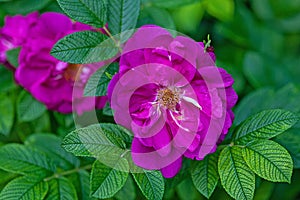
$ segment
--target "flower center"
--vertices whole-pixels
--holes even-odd
[[[158,91],[157,100],[159,104],[170,110],[174,111],[176,110],[176,106],[180,99],[179,91],[176,91],[176,89],[173,89],[173,90],[169,88],[163,88],[159,90]]]
[[[68,65],[64,73],[64,78],[68,81],[76,81],[79,77],[82,70],[82,65],[78,64],[68,64]]]

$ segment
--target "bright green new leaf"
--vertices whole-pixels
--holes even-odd
[[[290,182],[292,174],[293,168],[293,162],[291,157],[287,150],[277,143],[273,141],[269,140],[257,140],[252,142],[245,147],[242,152],[244,159],[250,168],[257,174],[263,178],[270,181],[277,182]]]
[[[133,33],[132,29],[136,28],[137,20],[139,15],[140,7],[140,0],[109,0],[108,3],[108,25],[110,32],[114,35],[121,33],[118,37],[122,44],[124,42],[131,36],[132,32]]]
[[[80,163],[79,159],[77,158],[72,154],[67,152],[61,147],[62,139],[52,134],[33,134],[26,139],[25,144],[25,145],[33,147],[38,149],[46,153],[52,159],[55,164],[65,170],[71,169],[75,167],[79,167]]]
[[[48,190],[48,186],[47,182],[42,181],[38,179],[26,177],[20,177],[13,180],[6,185],[3,189],[0,194],[0,199],[5,200],[14,200],[18,199],[23,200],[32,200],[43,199],[46,195]]]
[[[221,183],[228,194],[232,197],[236,199],[243,200],[249,200],[253,198],[255,187],[255,175],[247,165],[243,158],[242,153],[242,149],[238,147],[234,146],[227,146],[221,151],[218,163],[218,169],[220,177]]]
[[[205,12],[205,9],[202,2],[200,2],[193,4],[189,4],[185,6],[183,6],[177,9],[173,12],[172,11],[172,16],[176,26],[179,31],[187,32],[192,33],[196,33],[198,27],[194,25],[196,24],[200,24],[202,18]]]
[[[107,1],[105,0],[99,0],[95,1],[91,0],[57,0],[59,4],[62,9],[68,16],[77,21],[91,25],[99,28],[104,26],[106,22],[107,16]]]
[[[111,77],[119,71],[119,64],[114,62],[108,66],[103,67],[96,71],[89,79],[84,90],[84,96],[106,96],[107,94],[107,89],[108,85],[111,80]]]
[[[254,139],[269,139],[278,135],[282,133],[293,126],[299,119],[296,115],[291,112],[283,110],[277,109],[272,110],[266,110],[252,116],[246,120],[236,129],[235,133],[235,137],[236,142],[242,144],[246,144]]]
[[[11,143],[1,147],[0,150],[0,168],[6,171],[27,175],[28,174],[32,175],[36,174],[38,176],[44,176],[52,172],[55,172],[56,168],[50,159],[42,153],[24,145],[16,144]]]
[[[163,198],[164,190],[164,180],[160,171],[152,171],[144,170],[143,169],[144,173],[132,173],[133,176],[135,181],[145,197],[150,200],[160,200]]]
[[[13,125],[14,119],[14,104],[11,99],[10,96],[3,94],[0,93],[0,99],[1,97],[0,106],[0,134],[7,135],[9,134],[11,129]]]
[[[5,185],[11,180],[17,177],[18,175],[14,173],[12,173],[2,170],[0,170],[0,188],[4,188]]]
[[[67,179],[63,177],[61,177],[59,178],[50,180],[48,183],[49,187],[49,190],[45,200],[77,200],[76,190],[75,189],[71,182]]]
[[[118,155],[123,152],[126,147],[126,145],[123,140],[112,132],[97,124],[98,125],[93,125],[83,128],[78,129],[72,132],[65,137],[62,144],[63,148],[77,156],[85,156],[98,157],[99,155],[116,154]]]
[[[94,197],[103,199],[112,197],[123,187],[126,182],[128,176],[129,170],[129,166],[125,158],[119,158],[117,159],[111,159],[110,162],[110,167],[105,164],[104,164],[99,161],[95,161],[93,165],[91,176],[91,183],[90,181],[91,189],[91,195]]]
[[[195,3],[199,1],[200,0],[152,0],[151,3],[153,3],[155,6],[163,8],[176,8],[186,5]]]
[[[47,110],[46,106],[32,97],[29,93],[24,90],[20,95],[18,98],[17,102],[17,112],[19,121],[24,122],[26,122],[34,120],[38,118]]]
[[[234,1],[232,0],[207,0],[203,3],[205,3],[207,10],[208,13],[213,16],[222,21],[227,21],[232,19],[234,15]]]
[[[102,61],[107,60],[113,57],[117,54],[118,50],[113,40],[108,38],[107,36],[99,32],[87,31],[82,31],[80,32],[76,32],[72,34],[66,36],[57,42],[53,48],[51,54],[58,59],[70,63],[77,63],[81,64],[86,63],[93,63]]]
[[[217,185],[219,179],[217,163],[218,163],[218,154],[210,154],[205,157],[202,161],[198,161],[196,165],[192,168],[191,174],[192,180],[195,186],[199,192],[207,198],[210,198]]]

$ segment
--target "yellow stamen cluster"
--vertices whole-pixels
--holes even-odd
[[[159,104],[170,110],[175,111],[177,103],[179,103],[180,98],[179,93],[178,91],[173,90],[169,88],[164,88],[159,90],[158,91],[157,100]]]
[[[67,68],[64,73],[64,78],[68,81],[76,81],[79,77],[82,70],[82,65],[78,64],[68,64]]]

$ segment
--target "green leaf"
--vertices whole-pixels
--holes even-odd
[[[130,200],[134,200],[136,199],[136,195],[135,186],[133,180],[131,176],[128,176],[127,180],[124,186],[114,197],[115,198],[119,200],[124,200],[122,199]]]
[[[235,139],[237,143],[245,144],[251,141],[255,138],[260,139],[269,139],[278,135],[282,133],[293,126],[299,119],[296,115],[288,111],[277,109],[272,110],[266,110],[254,115],[243,122],[236,130],[235,135]]]
[[[107,94],[107,89],[108,85],[111,80],[111,76],[115,75],[119,70],[119,64],[114,62],[108,66],[103,67],[96,71],[89,79],[84,90],[84,96],[106,96]]]
[[[299,102],[300,94],[300,89],[293,84],[289,84],[277,90],[269,88],[263,88],[255,91],[243,98],[237,106],[235,110],[235,117],[234,124],[239,124],[250,116],[257,113],[267,109],[282,109],[291,111],[295,113],[300,111],[300,106]]]
[[[93,125],[83,128],[78,129],[72,132],[65,137],[62,144],[63,148],[77,156],[86,156],[97,157],[102,154],[119,154],[123,152],[126,147],[126,145],[121,138],[117,136],[112,132],[101,126],[97,124],[98,125]]]
[[[235,199],[244,200],[252,199],[254,194],[255,184],[255,174],[252,172],[243,159],[242,154],[242,149],[238,147],[234,146],[227,146],[221,151],[218,163],[218,169],[220,177],[221,183],[228,194]]]
[[[273,18],[273,12],[271,6],[271,4],[267,1],[256,0],[252,0],[251,3],[253,9],[256,15],[260,18],[265,20],[269,20]]]
[[[186,179],[189,177],[190,177],[191,161],[193,160],[187,159],[183,159],[181,168],[179,172],[172,178],[165,179],[165,191],[167,192],[171,190],[176,188],[176,186],[180,184]]]
[[[245,147],[242,152],[244,159],[250,168],[257,174],[263,178],[270,181],[277,182],[289,182],[290,184],[293,168],[293,162],[291,157],[287,150],[285,149],[277,143],[273,141],[267,140],[257,140],[252,142]]]
[[[120,41],[123,43],[124,42],[129,38],[133,31],[130,29],[134,29],[136,26],[137,20],[139,15],[140,7],[140,0],[110,0],[108,3],[108,27],[110,31],[113,35],[121,33],[118,37],[120,37]]]
[[[45,176],[50,173],[51,175],[51,172],[55,172],[55,167],[51,161],[43,154],[30,148],[23,145],[17,144],[8,144],[6,145],[1,147],[0,150],[0,168],[6,171],[23,174],[25,175],[28,174],[30,175]]]
[[[264,62],[264,58],[259,54],[256,52],[248,52],[245,56],[243,64],[244,73],[249,82],[255,87],[257,88],[268,85],[271,85],[270,82],[272,83],[271,77],[266,77],[265,79],[261,79],[265,73],[266,75],[267,71],[269,71],[267,67]]]
[[[273,98],[274,92],[272,89],[268,88],[261,88],[263,89],[256,90],[244,97],[239,103],[235,109],[235,117],[234,124],[238,125],[245,120],[250,116],[259,112],[260,112],[265,108],[271,109],[263,106],[268,106],[264,104],[266,104],[270,105],[271,98],[272,100]]]
[[[18,64],[18,59],[21,48],[16,48],[12,49],[6,52],[6,56],[7,60],[12,66],[17,67],[18,67],[19,63]]]
[[[67,179],[63,177],[61,177],[59,178],[50,180],[48,183],[49,185],[49,190],[47,195],[45,199],[48,200],[76,200],[77,198],[76,191],[74,187],[71,182]]]
[[[7,172],[7,171],[0,170],[0,188],[2,188],[10,181],[18,176],[17,174]]]
[[[227,21],[232,19],[234,15],[234,1],[232,0],[207,0],[204,2],[207,7],[207,12],[211,15],[222,21]]]
[[[0,92],[0,99],[1,97],[0,106],[0,133],[7,136],[7,134],[8,136],[13,125],[14,119],[14,104],[12,100],[8,95],[2,94]]]
[[[264,86],[269,86],[280,87],[289,83],[289,80],[292,80],[295,75],[299,75],[299,71],[290,72],[289,65],[281,61],[283,59],[277,59],[271,56],[266,56],[259,52],[250,51],[245,54],[243,64],[243,68],[244,74],[246,78],[250,83],[253,87],[258,88]],[[270,33],[266,33],[267,37],[271,37]],[[267,38],[259,43],[266,42]],[[274,39],[268,43],[274,43]],[[265,74],[270,74],[266,77]],[[262,38],[260,35],[258,39]],[[274,50],[275,46],[271,51]],[[266,45],[269,46],[271,45]]]
[[[114,112],[111,108],[109,103],[107,102],[104,107],[102,111],[103,115],[112,116],[114,116]]]
[[[117,54],[118,50],[113,41],[103,34],[99,32],[85,31],[77,32],[66,36],[57,42],[53,48],[51,54],[58,59],[70,63],[78,63],[82,64],[87,63],[93,63],[102,61],[107,60],[113,57]]]
[[[192,180],[197,190],[203,195],[207,198],[209,199],[216,187],[219,179],[217,162],[218,164],[218,154],[210,154],[205,157],[202,161],[197,161],[197,163],[192,170],[191,173]]]
[[[0,92],[4,92],[11,91],[16,87],[16,85],[14,81],[14,74],[12,72],[5,68],[6,67],[0,64],[0,72],[1,76],[0,83]]]
[[[129,166],[125,158],[120,158],[118,159],[111,159],[110,162],[111,160],[110,166],[108,166],[104,164],[99,161],[95,161],[95,162],[92,169],[90,186],[91,184],[91,194],[93,197],[100,198],[109,198],[114,196],[124,185],[127,179],[129,170]]]
[[[260,186],[255,190],[254,200],[270,200],[273,193],[275,187],[275,183],[274,183],[267,181],[262,181],[262,183],[258,185]]]
[[[32,97],[29,93],[24,90],[20,95],[17,101],[17,108],[18,118],[20,122],[26,122],[34,120],[38,118],[43,115],[43,113],[47,110],[46,106]]]
[[[151,3],[153,3],[155,6],[163,8],[176,8],[186,5],[198,2],[200,0],[152,0]]]
[[[283,200],[295,200],[298,198],[300,191],[300,186],[299,188],[300,182],[300,174],[299,170],[294,170],[292,178],[291,184],[285,183],[274,183],[275,187],[272,194],[270,199]],[[267,193],[266,195],[268,195]]]
[[[78,172],[73,174],[68,177],[70,181],[74,184],[77,194],[78,199],[83,200],[90,200],[92,199],[90,196],[90,176],[88,172],[84,170],[79,170]]]
[[[71,169],[75,167],[79,167],[80,163],[79,159],[77,158],[72,154],[67,152],[61,147],[62,139],[52,134],[33,134],[26,139],[25,144],[25,145],[34,147],[44,152],[52,159],[55,164],[65,170]]]
[[[97,27],[102,27],[105,25],[107,16],[107,1],[105,0],[92,1],[90,0],[57,0],[59,4],[62,9],[68,16],[77,21],[91,25]]]
[[[277,142],[286,148],[289,152],[293,159],[294,167],[294,168],[299,169],[300,167],[300,150],[299,146],[300,142],[300,129],[298,128],[293,128],[276,137],[275,140]]]
[[[11,15],[22,14],[27,14],[41,9],[48,5],[51,0],[14,0],[9,2],[1,4],[1,6],[7,13]]]
[[[59,127],[58,130],[58,135],[61,136],[65,137],[67,133],[74,129],[75,125],[74,122],[74,118],[73,114],[64,114],[56,112],[53,112],[54,117],[57,122]]]
[[[156,7],[145,7],[142,11],[141,9],[141,13],[139,17],[138,26],[140,26],[148,24],[155,24],[164,28],[174,30],[176,29],[175,24],[172,17],[169,12],[165,9],[160,8]]]
[[[184,180],[178,185],[177,185],[176,189],[176,193],[177,193],[180,199],[186,199],[186,197],[187,197],[192,200],[198,200],[202,197],[195,187],[191,179],[189,178],[188,178]]]
[[[163,198],[164,190],[164,180],[160,171],[155,171],[143,170],[143,173],[132,173],[133,176],[135,181],[145,197],[150,200],[160,200]]]
[[[0,199],[10,200],[14,200],[18,199],[23,200],[44,199],[47,193],[48,189],[48,185],[46,182],[38,180],[39,179],[31,179],[24,177],[20,177],[13,180],[7,184],[0,194]]]
[[[103,130],[107,131],[116,136],[122,139],[127,145],[126,147],[130,147],[132,142],[133,137],[133,133],[128,130],[125,128],[121,126],[116,124],[106,123],[101,123],[100,126]]]
[[[179,7],[181,8],[176,9],[176,11],[172,12],[172,15],[176,25],[177,29],[186,33],[187,32],[192,33],[196,35],[198,35],[199,29],[197,28],[200,28],[194,25],[196,24],[200,24],[202,19],[205,12],[205,9],[202,2],[198,2],[194,4],[189,4],[185,6]]]

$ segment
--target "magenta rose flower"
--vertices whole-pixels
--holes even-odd
[[[5,19],[5,23],[4,27],[0,28],[0,63],[1,63],[9,67],[9,64],[6,59],[6,52],[14,48],[20,47],[26,40],[27,39],[29,30],[37,23],[38,18],[38,14],[39,13],[36,12],[29,14],[26,16],[17,15],[13,17],[9,16],[8,15]]]
[[[27,31],[26,42],[23,42],[19,58],[19,66],[16,71],[15,76],[16,81],[33,95],[38,100],[44,103],[48,109],[64,113],[68,113],[75,111],[79,114],[92,109],[96,106],[98,108],[102,108],[106,101],[106,97],[97,98],[91,97],[83,97],[84,86],[92,73],[96,71],[99,66],[99,62],[97,65],[82,65],[66,63],[58,60],[51,55],[50,52],[55,43],[60,39],[66,35],[78,31],[87,30],[91,30],[91,27],[77,22],[73,22],[65,15],[57,13],[48,12],[43,14],[38,17],[36,22]]]
[[[120,72],[113,77],[108,89],[108,94],[112,108],[115,112],[114,116],[116,123],[120,124],[133,131],[134,137],[131,148],[132,158],[135,164],[146,169],[160,169],[164,177],[170,178],[176,175],[181,167],[183,157],[200,160],[204,158],[207,154],[212,153],[216,150],[217,144],[223,140],[231,125],[234,117],[231,109],[236,103],[238,97],[232,87],[234,80],[225,70],[215,66],[215,55],[204,50],[202,43],[198,43],[189,38],[182,36],[172,37],[170,33],[160,27],[152,26],[141,27],[127,42],[120,59]]]

